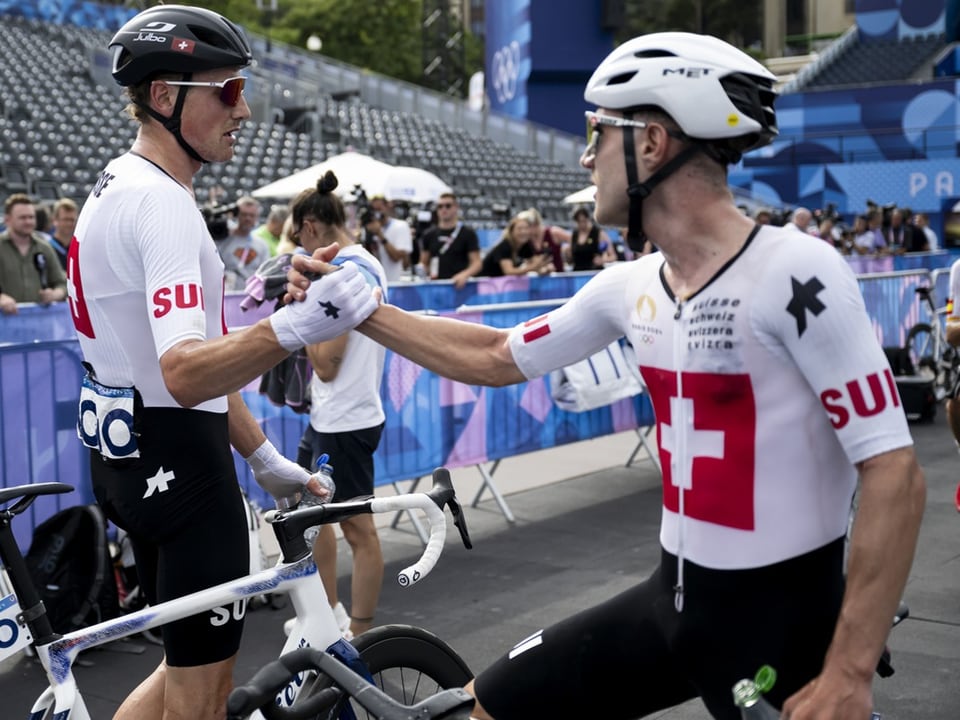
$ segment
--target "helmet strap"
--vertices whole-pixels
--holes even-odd
[[[632,251],[639,253],[644,249],[646,237],[642,227],[642,204],[644,199],[649,196],[653,189],[688,161],[701,147],[696,143],[690,144],[660,168],[643,183],[639,182],[638,177],[634,133],[624,128],[623,137],[623,147],[628,185],[627,192],[629,199],[629,211],[626,243]],[[633,113],[625,112],[624,117],[629,120],[633,118]]]
[[[209,162],[201,157],[184,139],[181,132],[181,117],[187,89],[183,87],[183,91],[178,94],[172,115],[168,118],[163,116],[149,106],[140,105],[141,108],[157,121],[174,136],[181,148],[193,159],[204,164]],[[184,73],[182,80],[190,82],[192,73]]]

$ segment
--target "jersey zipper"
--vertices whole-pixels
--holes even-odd
[[[675,608],[678,613],[683,611],[684,599],[684,582],[683,577],[685,514],[685,488],[687,479],[679,475],[687,465],[686,460],[687,450],[686,446],[687,436],[686,429],[688,422],[683,401],[683,321],[682,316],[685,300],[678,298],[674,319],[676,323],[673,346],[673,363],[676,370],[676,400],[671,411],[671,423],[676,430],[674,434],[675,442],[674,452],[671,457],[671,477],[678,487],[678,528],[677,551],[677,579],[673,589],[675,593]]]

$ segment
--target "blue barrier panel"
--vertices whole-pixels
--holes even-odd
[[[381,390],[386,416],[385,431],[375,458],[377,483],[384,484],[426,475],[439,465],[460,466],[476,464],[652,424],[653,420],[649,399],[643,395],[584,413],[570,413],[557,409],[550,398],[548,377],[505,388],[473,387],[441,378],[388,351]],[[75,434],[76,405],[82,373],[78,343],[74,336],[67,303],[44,307],[23,305],[19,314],[0,318],[0,486],[56,480],[76,486],[80,493],[40,499],[34,506],[27,522],[18,523],[18,542],[27,543],[34,526],[60,508],[92,501],[87,456]],[[468,284],[468,302],[455,312],[447,305],[444,314],[497,327],[510,327],[551,309],[590,279],[591,274],[574,273],[543,278],[490,278]],[[882,345],[900,345],[912,323],[929,320],[913,289],[934,282],[939,306],[946,302],[948,271],[944,265],[933,273],[923,269],[860,276],[859,284]],[[287,457],[294,457],[307,417],[273,405],[256,391],[255,382],[242,394],[269,437]],[[458,296],[450,283],[422,283],[408,285],[422,305],[453,301]],[[240,483],[254,500],[267,507],[271,502],[253,480],[244,460],[235,458]],[[505,304],[503,299],[520,296],[535,303]],[[246,324],[258,313],[246,317],[234,306],[236,316]],[[399,286],[390,290],[402,298]]]
[[[23,549],[29,545],[33,527],[62,508],[93,502],[88,455],[77,437],[76,424],[79,389],[83,374],[77,340],[0,347],[0,487],[56,481],[72,484],[78,492],[39,497],[24,516],[25,522],[14,523],[15,536]]]

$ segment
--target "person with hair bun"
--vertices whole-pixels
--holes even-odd
[[[386,420],[379,392],[383,374],[385,348],[357,331],[351,331],[331,340],[306,346],[312,366],[310,422],[300,442],[298,464],[312,471],[321,453],[328,453],[336,486],[334,499],[338,501],[374,494],[374,456]],[[353,555],[349,616],[337,596],[337,540],[331,524],[322,525],[313,547],[315,560],[329,600],[345,638],[349,640],[372,626],[383,578],[383,557],[373,516],[365,514],[343,520],[339,524]],[[314,188],[305,189],[292,201],[290,216],[301,247],[310,253],[335,243],[341,247],[334,264],[349,260],[357,265],[369,284],[382,290],[384,302],[387,296],[387,278],[381,263],[359,243],[346,228],[344,205],[334,193],[339,180],[328,170]]]

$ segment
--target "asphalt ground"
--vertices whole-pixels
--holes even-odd
[[[381,538],[388,567],[376,623],[398,622],[424,626],[450,643],[475,671],[483,668],[516,643],[541,627],[616,593],[649,574],[658,560],[659,474],[642,452],[630,468],[624,465],[637,442],[634,433],[626,433],[504,460],[493,477],[516,519],[510,524],[489,493],[466,511],[475,549],[465,551],[452,529],[437,569],[419,584],[404,590],[390,580],[419,552],[419,540],[406,521],[391,529],[387,517],[381,518]],[[896,674],[874,683],[876,709],[888,720],[954,720],[960,716],[960,516],[954,506],[954,494],[960,475],[960,458],[940,412],[935,423],[913,425],[914,437],[928,483],[927,506],[918,551],[905,596],[911,616],[892,631],[889,642]],[[81,655],[75,673],[93,719],[110,718],[126,694],[159,663],[160,648],[136,640],[117,642]],[[245,680],[278,653],[283,643],[282,625],[290,610],[264,607],[249,611],[235,678]],[[0,665],[0,718],[23,718],[46,683],[37,661],[20,655]],[[475,467],[454,471],[454,480],[465,507],[473,498],[481,478]],[[697,700],[655,716],[672,720],[706,720],[709,716]],[[346,603],[349,598],[349,552],[340,540],[339,589]]]

